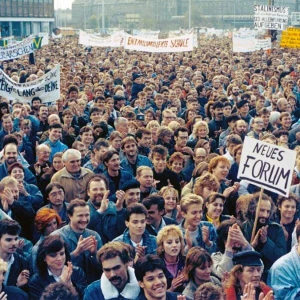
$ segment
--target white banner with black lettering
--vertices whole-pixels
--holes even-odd
[[[31,103],[32,98],[37,96],[41,98],[43,103],[53,102],[60,98],[60,65],[57,65],[42,77],[30,82],[24,83],[17,83],[13,81],[0,69],[0,96],[4,97],[10,100],[14,100],[18,99],[24,103]]]
[[[233,33],[232,42],[233,40],[233,52],[252,52],[260,50],[267,50],[271,49],[271,39],[272,38],[268,37],[264,39],[256,39],[254,34],[241,35],[240,33]]]
[[[296,151],[275,145],[263,142],[247,136],[244,141],[242,153],[239,168],[238,177],[260,187],[284,196],[288,197],[294,169],[296,157]]]
[[[16,44],[5,47],[0,47],[0,61],[15,59],[34,52],[34,47],[32,41],[32,36],[29,37]]]
[[[133,36],[125,33],[124,47],[125,49],[132,50],[148,52],[164,53],[167,52],[178,52],[193,51],[193,33],[173,38],[165,39],[148,39],[138,36]]]
[[[288,24],[289,12],[289,8],[287,7],[274,6],[266,5],[254,5],[254,27],[255,29],[278,30],[285,30]]]
[[[79,44],[87,46],[98,47],[120,47],[123,45],[123,41],[124,37],[119,32],[107,37],[103,37],[92,34],[90,34],[80,30],[79,39]]]

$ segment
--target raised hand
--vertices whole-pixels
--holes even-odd
[[[185,238],[186,244],[188,249],[191,249],[193,247],[193,243],[192,238],[190,234],[190,227],[188,226],[185,232]]]
[[[67,266],[64,266],[63,270],[60,277],[61,281],[68,284],[71,284],[71,276],[73,272],[73,266],[71,262],[67,262]]]
[[[124,202],[125,198],[125,192],[121,190],[118,190],[116,193],[117,200],[116,203],[116,207],[117,211],[120,211],[123,207]]]
[[[210,240],[209,239],[209,227],[205,226],[202,226],[202,239],[203,241],[206,245],[209,244]]]
[[[104,194],[103,199],[101,201],[100,207],[98,211],[101,213],[103,213],[107,210],[109,203],[109,201],[108,196],[110,191],[108,189]]]
[[[27,284],[29,279],[30,274],[29,270],[23,270],[19,275],[17,279],[17,283],[16,284],[17,287],[21,287]]]

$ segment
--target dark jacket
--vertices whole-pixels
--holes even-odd
[[[166,226],[168,225],[175,224],[173,225],[178,225],[178,223],[174,220],[171,218],[164,216],[163,219],[166,224]],[[158,232],[154,229],[153,228],[151,225],[147,224],[146,227],[146,231],[147,229],[148,233],[154,236],[157,236]]]
[[[26,201],[32,204],[32,205],[35,210],[36,211],[42,207],[43,203],[43,196],[42,194],[36,185],[26,183],[25,181],[24,183],[24,187],[27,192],[30,195],[26,196],[20,193],[19,200],[17,201]]]
[[[90,208],[90,220],[88,228],[97,232],[100,236],[102,240],[103,244],[107,243],[111,241],[123,233],[126,228],[125,223],[125,214],[126,210],[121,208],[121,211],[117,211],[114,203],[110,201],[107,210],[103,213],[99,213],[96,209],[91,203],[88,199],[88,204]]]
[[[31,300],[39,300],[42,294],[46,287],[52,283],[56,282],[53,276],[48,274],[48,273],[45,275],[41,275],[37,273],[32,276],[29,282],[29,295]],[[87,287],[87,283],[86,276],[82,269],[78,267],[74,266],[73,267],[73,271],[71,276],[71,280],[72,284],[76,289],[76,290],[79,294],[81,300],[82,298],[84,293],[84,289]]]
[[[2,285],[2,292],[3,292],[7,295],[7,299],[20,300],[27,300],[29,299],[27,294],[19,288],[15,286],[8,286]]]
[[[116,200],[114,196],[115,196],[116,191],[120,189],[127,181],[134,179],[133,175],[128,172],[124,171],[125,170],[120,170],[120,178],[119,185],[120,186],[116,187],[114,182],[108,173],[107,169],[103,174],[103,175],[107,177],[109,181],[109,188],[110,192],[109,199],[114,202],[116,202],[112,200]]]
[[[267,242],[264,244],[259,243],[254,249],[262,255],[262,260],[264,264],[264,272],[267,272],[271,267],[274,262],[282,256],[286,254],[287,250],[286,249],[286,242],[284,234],[282,227],[278,224],[273,222],[268,222],[268,227]],[[253,227],[253,223],[249,221],[243,222],[242,229],[243,233],[246,239],[250,242]],[[259,228],[257,228],[256,231],[257,232]]]
[[[181,194],[181,190],[180,181],[178,175],[174,172],[168,169],[166,169],[161,173],[156,173],[155,169],[153,167],[153,169],[154,179],[159,181],[160,182],[156,185],[156,189],[159,191],[162,187],[167,186],[168,186],[168,178],[173,187],[179,192],[179,196]]]
[[[18,275],[24,270],[30,270],[30,265],[28,260],[24,257],[17,253],[14,253],[13,256],[14,256],[14,260],[13,264],[12,264],[8,275],[8,279],[6,285],[7,286],[16,286]]]
[[[25,237],[26,239],[30,240],[32,239],[33,225],[33,221],[35,216],[35,212],[33,208],[31,203],[26,201],[17,200],[9,207],[11,211],[11,218],[17,221],[20,225],[22,229],[21,232],[21,236]],[[0,209],[4,210],[3,209],[2,203],[0,201]]]

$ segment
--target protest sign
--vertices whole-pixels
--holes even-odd
[[[118,47],[122,46],[124,37],[119,32],[110,36],[106,37],[103,37],[92,34],[89,34],[83,31],[80,31],[79,38],[79,44],[86,45],[84,46],[101,47]]]
[[[124,45],[124,49],[148,52],[164,53],[167,52],[178,52],[193,51],[193,33],[191,33],[186,35],[174,38],[164,39],[148,39],[138,36],[133,36],[125,33]]]
[[[260,39],[255,39],[255,50],[259,51],[260,50],[267,50],[271,49],[271,37],[266,37],[268,38]]]
[[[291,15],[291,25],[294,26],[299,26],[300,24],[300,12],[292,12]]]
[[[253,34],[240,34],[236,32],[233,32],[232,38],[233,42],[233,52],[251,52],[255,51],[255,35]]]
[[[286,148],[260,141],[250,137],[246,137],[244,142],[242,154],[239,167],[238,178],[245,180],[260,187],[284,196],[286,197],[289,195],[289,191],[292,179],[293,171],[295,165],[296,155],[296,151],[290,150]]]
[[[13,81],[0,69],[0,95],[10,100],[18,99],[22,102],[31,104],[32,97],[40,97],[43,103],[51,102],[55,101],[60,98],[60,65],[56,65],[54,68],[43,76],[33,81],[28,82],[24,83],[17,83]]]
[[[49,40],[48,36],[38,37],[29,36],[29,37],[23,40],[22,41],[12,45],[7,44],[5,40],[1,40],[0,43],[0,61],[12,59],[15,59],[34,52],[34,50],[40,49],[43,46],[48,44]]]
[[[269,30],[285,30],[288,24],[288,13],[289,9],[288,7],[284,7],[265,5],[254,5],[254,28],[259,29],[259,28]]]
[[[288,30],[283,31],[282,34],[281,38],[280,47],[289,48],[300,48],[300,28],[288,28]]]

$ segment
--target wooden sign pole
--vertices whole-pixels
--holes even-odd
[[[260,209],[261,202],[264,190],[265,189],[261,188],[259,198],[256,209],[256,213],[254,222],[253,227],[251,238],[251,243],[252,243],[254,239],[257,226],[258,218],[259,213]]]

